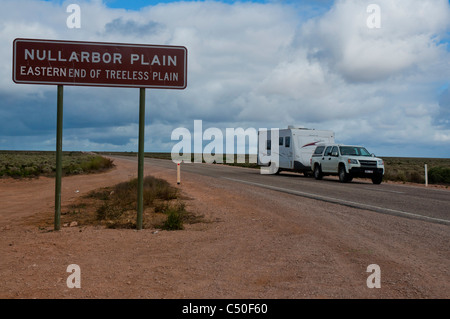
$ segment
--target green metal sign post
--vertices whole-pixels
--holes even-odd
[[[137,210],[137,217],[136,226],[137,230],[141,230],[143,226],[143,190],[144,168],[144,147],[145,125],[145,88],[140,88],[139,125],[138,158],[138,187]]]
[[[60,230],[61,203],[61,190],[62,168],[62,144],[63,122],[63,85],[57,85],[57,126],[56,149],[56,168],[55,191],[55,205],[54,230]]]
[[[61,204],[62,156],[62,146],[63,124],[63,85],[57,85],[57,126],[56,149],[56,169],[55,192],[55,205],[54,226],[54,230],[60,230]],[[138,167],[138,182],[137,205],[137,217],[136,226],[138,230],[141,230],[143,226],[143,190],[144,168],[144,154],[145,132],[145,97],[146,95],[145,88],[140,88],[139,115]]]
[[[63,124],[63,85],[57,85],[57,126],[56,149],[56,169],[55,192],[55,205],[54,226],[54,230],[60,230],[61,204],[62,156],[62,146]],[[138,182],[137,205],[137,217],[136,226],[138,230],[141,230],[143,226],[143,190],[144,168],[144,155],[145,133],[145,97],[146,95],[145,88],[140,88],[139,111],[139,125],[138,158]]]

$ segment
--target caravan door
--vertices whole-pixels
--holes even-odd
[[[293,163],[293,151],[292,140],[291,136],[288,132],[284,132],[280,131],[279,142],[279,152],[280,156],[279,158],[280,164],[280,168],[291,169],[292,169]]]

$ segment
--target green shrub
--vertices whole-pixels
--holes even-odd
[[[161,200],[170,200],[178,198],[178,190],[170,185],[167,181],[150,176],[146,176],[143,181],[143,197],[144,205],[151,206],[156,199]],[[136,178],[129,181],[120,183],[115,186],[113,190],[113,197],[122,203],[122,205],[128,205],[136,202],[137,198],[137,193],[138,179]]]
[[[79,164],[81,171],[85,172],[102,170],[110,168],[113,166],[113,161],[108,158],[105,158],[101,156],[96,156],[87,161],[83,162]]]
[[[157,213],[166,213],[170,207],[168,202],[166,201],[158,201],[153,204],[154,208],[154,212]]]
[[[125,211],[125,209],[124,208],[117,205],[110,205],[109,203],[105,203],[97,209],[97,220],[116,220],[120,218]]]
[[[450,168],[444,167],[434,167],[430,169],[429,168],[428,174],[429,182],[434,184],[435,183],[441,183],[450,184]]]
[[[94,191],[85,196],[88,198],[100,199],[104,202],[97,208],[95,218],[109,228],[136,228],[136,222],[137,194],[138,178],[134,179],[114,185],[116,186]],[[172,230],[183,229],[183,223],[185,220],[198,222],[185,209],[185,204],[181,202],[173,205],[170,201],[178,198],[178,189],[170,185],[167,181],[150,176],[146,176],[143,181],[144,187],[143,197],[144,201],[144,216],[150,214],[156,213],[163,214],[167,216],[163,224],[161,220],[152,224],[159,226],[163,229]],[[166,217],[160,214],[157,219]],[[153,206],[153,210],[147,210],[145,209]]]
[[[166,210],[167,218],[165,222],[163,224],[161,228],[165,230],[180,230],[184,229],[183,223],[184,221],[184,216],[186,213],[185,208],[184,210],[184,205],[179,205],[177,206],[171,207]]]
[[[50,176],[54,176],[56,169],[56,156],[55,152],[50,152],[38,151],[34,152],[28,151],[0,151],[0,176],[7,176],[16,178],[27,177],[37,177],[41,175]],[[91,153],[75,152],[63,152],[62,161],[62,171],[63,175],[71,175],[96,172],[105,170],[114,167],[113,160]]]
[[[422,174],[416,171],[412,172],[410,172],[408,180],[410,182],[417,183],[421,183],[422,185],[425,181],[424,173]]]
[[[445,174],[446,171],[450,170],[450,159],[446,158],[397,158],[383,157],[385,164],[385,173],[384,180],[398,181],[403,182],[410,182],[423,184],[425,181],[424,165],[427,164],[429,171],[429,183],[449,183],[449,181]]]

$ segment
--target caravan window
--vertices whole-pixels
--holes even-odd
[[[290,137],[285,137],[285,147],[288,147],[286,148],[290,147]]]
[[[271,150],[271,140],[267,140],[266,150],[267,148],[267,150]]]
[[[325,149],[325,146],[318,146],[315,151],[314,154],[315,155],[320,155],[322,154],[324,149]]]
[[[283,144],[283,137],[279,137],[279,145],[282,146]]]

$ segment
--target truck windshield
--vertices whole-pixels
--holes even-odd
[[[360,156],[371,156],[371,154],[363,147],[344,146],[341,146],[340,149],[341,155]]]

